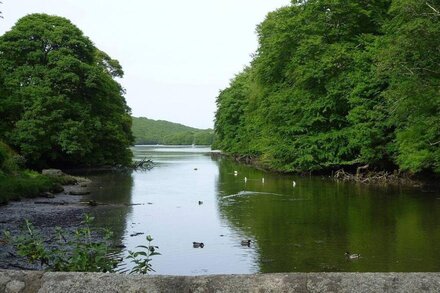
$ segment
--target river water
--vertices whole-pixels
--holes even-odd
[[[124,253],[146,243],[145,236],[152,235],[161,255],[154,257],[152,264],[157,274],[174,275],[195,275],[249,273],[342,271],[380,272],[440,271],[440,195],[419,190],[340,183],[325,178],[292,176],[268,173],[221,158],[215,158],[210,155],[210,149],[205,147],[157,146],[137,146],[132,149],[137,159],[147,157],[157,164],[153,170],[128,174],[114,173],[90,174],[93,181],[91,198],[101,203],[117,204],[104,209],[96,209],[96,225],[113,229],[115,240],[125,245]],[[361,254],[361,259],[348,260],[343,254],[347,251]],[[204,248],[193,248],[193,242],[204,242]],[[250,246],[242,246],[241,240],[251,240]],[[132,236],[137,233],[145,235]]]

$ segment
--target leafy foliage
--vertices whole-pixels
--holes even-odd
[[[265,21],[258,26],[259,47],[249,68],[245,68],[218,97],[215,130],[217,140],[214,146],[233,154],[258,157],[261,164],[277,170],[298,172],[326,170],[363,164],[382,169],[400,168],[409,172],[432,171],[439,173],[440,98],[438,69],[440,17],[424,2],[412,0],[334,1],[309,0],[305,1],[292,1],[292,5],[269,13]]]
[[[27,258],[30,263],[39,263],[42,268],[51,271],[76,272],[115,272],[118,263],[122,260],[114,256],[114,249],[110,247],[112,233],[108,230],[104,230],[104,236],[103,240],[99,240],[93,239],[92,234],[97,233],[90,226],[94,218],[86,214],[81,227],[75,230],[72,235],[68,235],[69,233],[58,226],[55,232],[57,241],[56,245],[50,247],[40,233],[35,228],[30,221],[25,220],[23,233],[14,238],[9,231],[5,231],[5,238],[15,246],[18,254]],[[152,237],[147,235],[148,246],[137,246],[147,251],[142,251],[131,252],[127,258],[132,260],[136,265],[130,273],[147,274],[153,270],[150,257],[161,254],[155,251],[159,248],[151,245]]]
[[[15,200],[26,197],[36,197],[42,194],[43,192],[59,190],[60,186],[63,182],[59,182],[59,179],[46,176],[44,176],[34,171],[25,170],[24,167],[25,162],[24,158],[16,153],[6,144],[0,141],[0,204],[4,204],[11,200]]]
[[[135,264],[133,268],[130,273],[147,274],[152,271],[154,271],[151,264],[151,257],[157,255],[161,254],[156,251],[159,247],[151,245],[153,239],[149,234],[146,238],[148,245],[140,245],[136,247],[142,250],[132,252],[134,251],[129,251],[129,256],[126,258],[129,259]]]
[[[123,97],[124,89],[113,79],[124,74],[118,62],[96,48],[90,40],[76,27],[65,18],[40,14],[33,14],[20,19],[12,29],[0,37],[0,118],[0,138],[20,152],[31,166],[42,167],[49,165],[83,165],[130,164],[131,153],[128,147],[132,143],[130,110]]]
[[[193,144],[204,145],[211,145],[214,137],[213,132],[211,129],[203,130],[186,126],[181,124],[160,120],[154,120],[143,117],[138,118],[133,116],[133,121],[132,130],[135,137],[135,144],[155,144],[178,145],[189,145]]]

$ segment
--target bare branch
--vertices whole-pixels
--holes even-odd
[[[426,2],[426,5],[432,9],[436,14],[440,16],[440,11],[435,8],[430,4],[428,3],[430,2]]]

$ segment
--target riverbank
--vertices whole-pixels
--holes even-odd
[[[61,273],[18,271],[0,271],[0,292],[36,292],[43,293],[48,292],[53,293],[76,292],[89,293],[108,292],[239,292],[368,292],[438,292],[440,288],[440,273],[300,273],[245,275],[223,275],[190,277],[184,276],[142,276],[90,273]]]
[[[91,206],[86,203],[82,202],[82,195],[89,194],[88,185],[92,182],[85,178],[71,176],[63,173],[58,170],[44,170],[42,176],[50,179],[50,182],[55,182],[60,185],[54,193],[48,191],[41,194],[41,192],[30,198],[23,197],[17,198],[20,200],[12,200],[6,205],[0,206],[0,268],[7,269],[26,269],[30,270],[41,269],[38,264],[29,264],[27,260],[16,255],[14,248],[8,243],[3,240],[3,232],[8,231],[13,235],[19,235],[23,224],[25,220],[29,220],[40,232],[44,239],[50,239],[54,235],[53,230],[58,226],[70,231],[75,229],[81,224],[84,214],[91,212]]]
[[[78,187],[89,184],[89,180],[79,177],[75,177],[64,173],[60,170],[54,169],[47,169],[39,173],[35,171],[26,170],[18,172],[15,174],[6,176],[4,175],[0,176],[0,204],[6,204],[10,201],[18,201],[27,198],[51,197],[55,194],[65,191],[63,186],[71,186],[78,185]],[[74,192],[79,189],[71,187],[69,192]]]
[[[427,190],[440,190],[440,186],[439,177],[433,174],[416,175],[396,170],[393,171],[385,170],[370,169],[369,165],[358,166],[358,165],[349,166],[345,168],[341,168],[329,170],[302,172],[287,171],[273,168],[261,161],[258,157],[252,156],[247,156],[230,154],[219,151],[215,151],[214,157],[226,157],[238,163],[250,166],[261,171],[283,174],[289,175],[308,176],[319,176],[332,179],[336,181],[352,182],[367,185],[389,185],[420,188]]]

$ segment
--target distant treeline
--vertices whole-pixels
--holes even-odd
[[[189,145],[193,144],[202,145],[212,145],[214,136],[213,131],[209,129],[204,130],[193,128],[179,124],[161,120],[154,120],[143,117],[137,118],[133,116],[132,130],[135,140],[135,144],[155,144],[178,145]]]
[[[373,0],[369,1],[339,0],[319,0],[297,1],[293,0],[291,5],[272,12],[258,27],[259,47],[250,66],[237,75],[218,97],[215,130],[217,137],[214,146],[230,153],[255,158],[266,167],[284,171],[314,171],[369,164],[369,168],[388,169],[398,169],[412,173],[427,172],[440,174],[440,1],[400,0]]]

